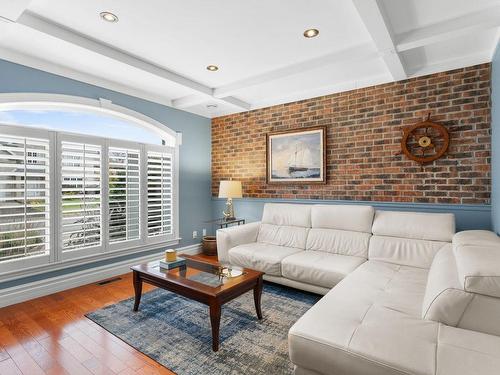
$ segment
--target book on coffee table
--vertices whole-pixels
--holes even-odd
[[[159,263],[160,268],[166,269],[170,270],[176,268],[187,265],[186,264],[186,259],[179,257],[175,260],[176,261],[168,262],[164,260],[160,260]]]

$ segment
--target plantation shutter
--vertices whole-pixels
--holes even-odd
[[[60,147],[61,169],[61,221],[62,249],[63,253],[72,250],[77,250],[91,247],[100,246],[102,242],[101,217],[102,200],[101,193],[101,161],[102,153],[100,145],[66,141],[62,141]]]
[[[125,241],[136,240],[140,239],[140,150],[135,150],[110,147],[108,159],[109,161],[109,214],[108,218],[109,228],[109,242],[113,243]]]
[[[167,152],[147,151],[147,215],[148,219],[147,224],[148,238],[173,234],[173,167],[173,152]]]
[[[0,261],[50,254],[50,214],[49,201],[50,197],[49,174],[49,139],[40,139],[4,134],[0,134]]]

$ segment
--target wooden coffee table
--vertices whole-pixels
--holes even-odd
[[[160,269],[158,261],[132,266],[135,297],[134,311],[138,310],[141,298],[143,282],[156,286],[208,305],[212,331],[212,351],[219,351],[219,331],[222,305],[253,289],[255,307],[258,319],[262,319],[261,304],[261,298],[264,273],[245,268],[242,275],[232,278],[224,278],[220,281],[220,285],[208,285],[207,280],[199,281],[201,277],[207,278],[209,283],[218,284],[220,279],[216,276],[219,270],[220,264],[203,261],[187,256],[183,256],[187,259],[186,266],[180,269],[170,270]]]

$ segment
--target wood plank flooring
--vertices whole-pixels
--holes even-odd
[[[86,313],[133,296],[132,274],[121,275],[121,280],[102,285],[90,284],[0,309],[0,375],[96,375],[100,374],[111,375],[115,374],[126,375],[139,374],[143,375],[166,374],[175,374],[128,345],[96,324],[84,317]],[[152,290],[152,286],[144,284],[143,293]],[[216,257],[196,256],[206,260],[215,261]]]

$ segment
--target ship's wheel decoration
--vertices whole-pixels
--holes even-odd
[[[449,144],[449,134],[446,128],[442,125],[434,122],[430,120],[430,113],[426,120],[404,129],[401,144],[401,151],[410,159],[422,165],[433,162],[443,156],[447,151]]]

